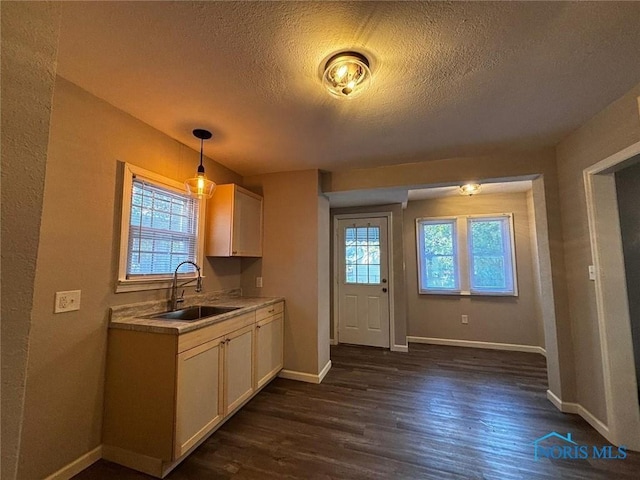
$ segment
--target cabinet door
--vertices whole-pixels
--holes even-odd
[[[216,426],[222,420],[221,395],[221,350],[223,343],[223,338],[218,338],[179,354],[177,358],[176,427],[174,449],[174,458],[180,457]]]
[[[232,256],[251,256],[258,257],[262,255],[262,199],[248,194],[239,189],[236,189],[234,203],[232,246]]]
[[[283,313],[278,314],[267,318],[259,322],[256,327],[256,357],[255,361],[256,379],[256,388],[259,388],[272,379],[283,367]]]
[[[224,368],[225,374],[224,399],[225,415],[229,414],[250,397],[253,392],[253,363],[252,359],[254,326],[250,325],[227,335],[224,347]]]

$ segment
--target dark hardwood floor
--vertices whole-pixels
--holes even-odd
[[[333,367],[321,385],[314,385],[277,378],[213,435],[167,477],[172,480],[217,479],[476,479],[640,479],[640,453],[629,452],[626,459],[535,459],[533,441],[553,431],[565,435],[569,432],[577,444],[603,446],[609,443],[577,415],[561,414],[546,398],[546,364],[542,355],[453,347],[411,344],[409,353],[396,353],[374,348],[347,346],[331,347]],[[128,480],[152,478],[106,461],[100,461],[75,477],[79,480],[117,479]]]

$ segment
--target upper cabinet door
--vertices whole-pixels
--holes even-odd
[[[206,256],[230,257],[234,256],[243,257],[262,257],[262,197],[235,184],[217,185],[214,195],[207,206],[207,231]]]

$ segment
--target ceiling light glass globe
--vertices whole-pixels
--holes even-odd
[[[329,92],[333,95],[339,98],[353,98],[357,96],[369,86],[371,79],[371,73],[367,59],[363,56],[354,52],[346,52],[334,56],[327,62],[323,77],[323,83]]]

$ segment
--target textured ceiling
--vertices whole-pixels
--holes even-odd
[[[483,195],[521,193],[532,189],[532,180],[514,180],[508,182],[482,183],[480,191],[473,196]],[[408,201],[424,200],[447,197],[456,197],[460,196],[460,185],[439,187],[408,190]]]
[[[244,175],[311,168],[336,170],[507,150],[552,145],[640,81],[640,2],[329,2],[66,2],[63,7],[58,74],[194,149],[199,147],[190,130],[197,127],[212,129],[215,137],[204,146],[208,156]],[[344,49],[356,49],[370,56],[373,78],[370,90],[352,101],[332,98],[321,86],[320,66],[331,54]]]

